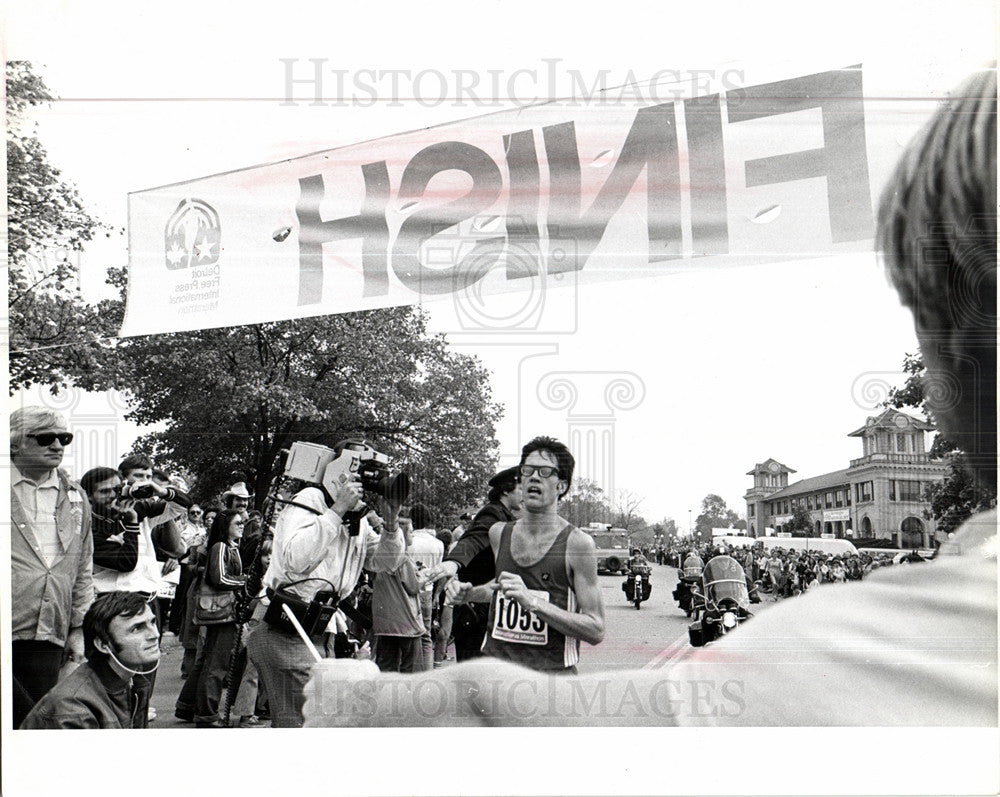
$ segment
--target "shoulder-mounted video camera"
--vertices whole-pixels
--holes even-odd
[[[338,444],[339,452],[319,444],[302,442],[293,443],[286,458],[283,475],[288,478],[298,479],[322,488],[331,501],[341,486],[355,477],[360,479],[363,490],[371,496],[378,496],[395,503],[405,502],[410,493],[410,478],[404,471],[393,476],[389,469],[387,456],[377,451],[362,440],[348,440]],[[360,530],[360,520],[368,511],[368,504],[362,503],[343,519],[348,522],[351,535],[357,535]]]

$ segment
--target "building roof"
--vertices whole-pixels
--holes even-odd
[[[762,500],[769,501],[780,498],[790,497],[801,494],[822,491],[835,487],[839,487],[849,484],[848,469],[845,469],[798,481],[774,493],[768,495]]]
[[[899,432],[912,428],[928,431],[932,431],[936,428],[926,421],[907,414],[893,408],[888,408],[879,415],[867,418],[865,425],[847,435],[849,436],[862,437],[867,433],[880,429],[887,429],[894,432]]]
[[[775,473],[783,472],[792,473],[798,472],[772,458],[769,458],[762,463],[757,463],[751,471],[745,475],[753,475],[758,472],[765,471]]]

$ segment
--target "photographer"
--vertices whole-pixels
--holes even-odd
[[[346,598],[355,588],[363,568],[378,572],[396,570],[404,556],[404,540],[398,529],[399,503],[380,499],[380,514],[370,512],[360,520],[360,531],[353,535],[345,517],[359,506],[364,491],[354,472],[329,489],[319,484],[310,484],[296,493],[278,517],[275,527],[271,560],[264,578],[269,594],[276,590],[309,603],[320,592],[333,590],[341,598]],[[273,727],[301,727],[303,720],[304,690],[314,660],[312,654],[297,633],[266,621],[254,631],[247,644],[248,656],[257,668],[268,695]],[[334,637],[343,619],[337,611],[323,632],[314,634],[311,641],[323,656],[334,657]],[[338,456],[347,448],[363,451],[363,444],[347,441],[334,447]]]
[[[138,538],[141,531],[137,514],[132,507],[122,508],[118,502],[118,492],[121,482],[118,471],[108,467],[96,467],[86,472],[80,480],[80,484],[86,492],[91,504],[91,527],[94,540],[94,566],[121,572],[132,572],[138,563]]]
[[[139,592],[146,596],[156,617],[157,627],[161,628],[161,619],[155,598],[161,586],[163,565],[157,558],[157,545],[166,556],[174,558],[184,556],[186,547],[175,524],[171,523],[159,532],[154,545],[153,528],[185,513],[192,503],[189,497],[175,487],[158,484],[154,481],[151,461],[143,455],[129,455],[119,466],[118,473],[123,482],[118,488],[113,508],[131,523],[133,513],[140,526],[136,539],[136,562],[131,568],[125,569],[126,562],[122,556],[115,562],[95,560],[93,571],[94,590],[98,594],[115,591]],[[150,675],[137,675],[132,681],[138,704],[134,728],[147,728],[147,712],[155,681],[155,672]],[[113,552],[106,549],[103,556]]]

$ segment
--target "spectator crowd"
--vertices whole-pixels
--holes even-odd
[[[175,701],[175,717],[203,728],[301,724],[301,690],[282,681],[289,668],[276,665],[264,642],[279,631],[265,625],[272,596],[293,579],[297,540],[311,537],[326,519],[340,535],[346,506],[318,498],[316,486],[289,484],[268,527],[245,481],[236,481],[215,501],[202,505],[193,501],[185,479],[158,469],[147,455],[130,454],[116,467],[96,466],[74,481],[59,465],[74,436],[59,411],[30,405],[11,414],[13,600],[14,728],[91,727],[146,728],[157,713],[149,702],[155,688],[163,633],[173,634],[184,651],[179,670],[184,683]],[[445,594],[446,577],[433,574],[472,523],[474,512],[463,513],[449,530],[426,505],[381,507],[402,535],[398,550],[390,548],[385,519],[373,510],[362,520],[368,547],[358,558],[365,566],[346,578],[346,558],[322,551],[322,569],[315,561],[302,568],[307,581],[339,576],[338,593],[345,596],[320,636],[332,656],[372,658],[381,670],[410,673],[438,668],[449,658],[453,637],[453,609],[460,609],[459,658],[479,656],[487,615],[472,603],[454,607]],[[520,484],[514,467],[491,479],[488,502],[501,499],[517,510]],[[486,512],[478,530],[483,533],[493,520],[514,520],[515,512]],[[492,557],[479,546],[476,553],[488,555],[475,582],[492,579]],[[280,561],[270,567],[276,544]],[[282,648],[296,638],[277,638]],[[281,693],[268,696],[268,682]],[[273,703],[282,716],[271,717]]]

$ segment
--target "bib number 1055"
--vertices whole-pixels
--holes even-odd
[[[522,644],[537,645],[546,645],[548,640],[548,627],[546,622],[521,606],[516,602],[498,594],[496,600],[496,607],[491,635],[494,639]],[[530,594],[542,601],[548,601],[548,592],[529,589]]]

